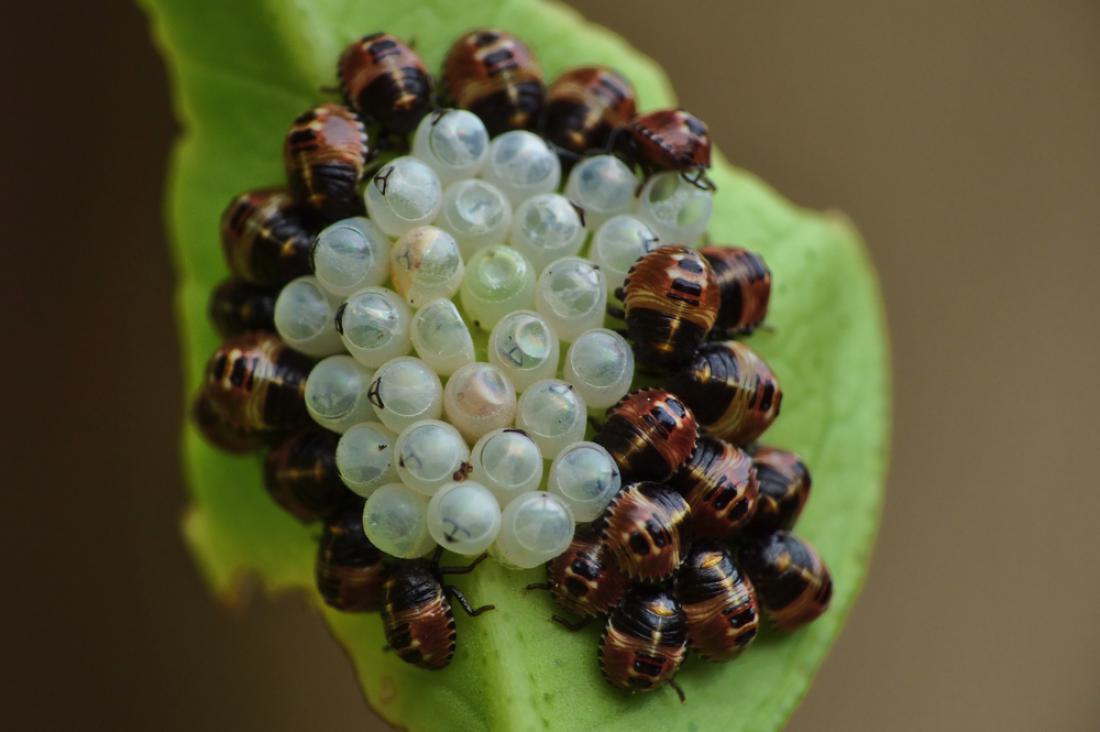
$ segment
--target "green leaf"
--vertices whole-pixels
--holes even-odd
[[[811,213],[794,207],[757,179],[719,160],[712,175],[719,188],[712,233],[715,241],[742,242],[763,252],[776,277],[769,332],[756,335],[752,344],[772,364],[785,389],[783,416],[767,436],[769,443],[800,451],[814,472],[815,489],[798,531],[817,546],[831,567],[836,587],[832,608],[819,622],[788,636],[765,634],[741,660],[718,667],[692,658],[679,676],[689,700],[681,706],[670,691],[630,697],[601,680],[595,656],[598,628],[573,635],[546,621],[552,607],[546,595],[521,590],[541,572],[510,573],[489,562],[462,584],[475,601],[496,603],[497,611],[476,619],[458,617],[459,649],[452,666],[440,673],[418,670],[381,651],[384,642],[378,615],[342,615],[322,607],[311,582],[317,527],[305,527],[276,508],[261,488],[258,459],[220,455],[188,428],[183,442],[193,505],[184,522],[186,537],[211,586],[223,597],[233,599],[243,577],[258,576],[269,591],[304,589],[322,610],[335,635],[350,651],[370,703],[386,720],[411,730],[711,730],[772,730],[780,728],[806,690],[862,584],[880,512],[889,424],[887,348],[879,293],[867,257],[853,228],[840,216]],[[205,360],[218,341],[204,315],[207,292],[225,273],[217,238],[219,214],[233,193],[281,180],[280,145],[288,121],[324,96],[320,88],[334,83],[334,63],[343,45],[362,33],[383,29],[412,40],[434,69],[454,36],[475,25],[497,25],[517,32],[533,46],[549,78],[571,65],[601,61],[625,72],[636,84],[643,109],[669,105],[674,101],[662,71],[616,36],[584,22],[568,8],[530,0],[388,1],[374,0],[237,0],[223,3],[188,0],[144,0],[176,90],[176,110],[184,128],[169,178],[168,213],[179,277],[178,304],[186,357],[186,391],[193,394]]]

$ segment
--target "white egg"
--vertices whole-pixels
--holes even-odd
[[[375,368],[395,357],[407,354],[412,346],[409,336],[410,311],[403,299],[394,291],[381,287],[371,287],[352,294],[338,310],[335,323],[344,346],[356,360],[368,367]]]
[[[607,307],[607,295],[605,281],[602,273],[591,261],[578,257],[567,257],[553,262],[543,270],[536,285],[536,310],[551,324],[561,341],[572,342],[583,332],[603,325]]]
[[[521,495],[512,500],[505,509],[501,518],[501,525],[493,553],[504,565],[522,569],[532,568],[551,560],[564,552],[573,540],[575,529],[574,519],[568,507],[557,496],[541,491],[533,491]]]
[[[568,176],[564,195],[584,211],[585,224],[589,230],[594,230],[613,216],[631,211],[638,182],[632,169],[615,155],[605,154],[585,158],[575,165]]]
[[[432,549],[435,543],[428,529],[427,515],[428,511],[428,499],[399,483],[390,483],[380,487],[371,494],[364,506],[363,521],[365,534],[374,545],[387,554],[399,558],[409,559],[421,557]]]
[[[492,364],[476,362],[460,367],[448,380],[444,393],[444,408],[447,418],[469,442],[474,442],[487,432],[511,424],[515,417],[517,400],[514,387],[502,370]]]
[[[525,200],[515,210],[509,241],[512,247],[521,252],[539,272],[552,262],[563,257],[578,255],[585,241],[586,229],[576,208],[564,197],[555,193],[546,193]]]
[[[337,444],[335,459],[338,472],[345,485],[355,493],[365,498],[370,496],[379,486],[397,481],[397,474],[393,459],[393,452],[397,435],[379,422],[365,422],[353,426],[344,433]]]
[[[367,398],[367,392],[374,373],[347,355],[334,355],[321,360],[312,368],[306,381],[304,398],[307,410],[316,423],[339,434],[356,424],[374,419],[374,412]]]
[[[560,353],[560,343],[557,335],[546,320],[537,313],[527,309],[509,313],[494,326],[488,342],[488,360],[503,370],[509,377],[518,392],[522,392],[532,384],[543,379],[551,378],[556,374]]]
[[[604,447],[593,442],[577,442],[565,448],[554,460],[550,469],[547,488],[551,493],[556,495],[568,505],[577,521],[588,522],[596,520],[621,488],[621,474],[614,460]]]
[[[515,425],[526,432],[539,446],[544,458],[553,459],[565,446],[583,439],[587,416],[585,403],[575,388],[563,381],[555,379],[547,379],[534,384],[524,391],[518,402]]]
[[[497,188],[488,182],[477,179],[467,179],[453,183],[445,189],[441,212],[436,225],[450,233],[458,243],[464,260],[468,261],[477,250],[489,245],[505,243],[512,222],[512,207],[506,196]]]
[[[611,218],[596,230],[589,251],[589,256],[604,274],[609,297],[613,297],[616,290],[622,287],[627,274],[635,262],[647,253],[660,246],[660,241],[656,234],[646,223],[636,216],[628,214],[623,214]]]
[[[461,366],[474,361],[475,351],[471,334],[454,303],[450,299],[440,298],[426,304],[413,315],[409,333],[412,344],[418,356],[441,376],[450,375]]]
[[[496,499],[487,488],[473,481],[468,480],[449,484],[440,489],[431,499],[428,506],[428,529],[437,544],[447,550],[462,555],[474,555],[482,553],[496,540],[501,524],[501,511]]]
[[[293,280],[283,287],[276,300],[274,308],[274,323],[276,331],[285,343],[295,350],[312,357],[321,357],[341,352],[343,348],[335,323],[335,314],[340,303],[339,298],[325,291],[314,276],[306,275]]]
[[[391,237],[397,237],[413,228],[431,223],[439,213],[442,202],[442,188],[438,175],[425,163],[410,156],[403,156],[395,159],[383,166],[366,184],[364,196],[368,216],[384,232]]]
[[[421,494],[431,496],[444,485],[464,477],[470,455],[469,447],[453,425],[437,420],[421,420],[410,425],[398,436],[393,457],[397,472],[402,483]]]
[[[472,479],[486,486],[494,495],[502,507],[506,506],[516,495],[539,488],[543,473],[543,459],[537,444],[521,430],[509,427],[496,429],[482,436],[471,450]]]
[[[365,217],[353,217],[335,222],[322,230],[315,240],[311,254],[314,272],[321,286],[334,295],[346,296],[366,287],[383,285],[389,275],[389,240],[377,225]]]
[[[598,328],[583,333],[577,337],[567,352],[563,369],[563,380],[576,387],[589,409],[604,409],[616,403],[630,390],[634,375],[634,352],[623,336],[611,330]]]
[[[481,173],[481,177],[498,187],[509,199],[514,207],[531,196],[556,190],[560,182],[561,174],[560,162],[557,155],[540,136],[525,130],[512,130],[499,135],[490,144],[489,157]]]
[[[652,176],[643,187],[637,205],[637,213],[653,230],[663,243],[674,243],[693,246],[708,229],[713,211],[713,192],[701,188],[686,180],[680,172],[666,171]]]
[[[414,422],[424,419],[438,419],[442,414],[442,385],[438,376],[425,362],[413,357],[398,357],[383,364],[378,369],[370,386],[369,398],[379,420],[397,434]]]
[[[423,117],[413,135],[412,152],[414,156],[434,169],[444,187],[454,181],[475,176],[482,168],[488,156],[489,146],[489,136],[484,124],[475,114],[463,109],[442,109]]]
[[[533,306],[536,275],[533,267],[521,253],[507,246],[491,245],[477,251],[467,264],[464,278],[460,290],[461,303],[474,326],[484,331],[490,331],[499,320],[512,311]]]

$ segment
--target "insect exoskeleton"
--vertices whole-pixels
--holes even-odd
[[[492,136],[513,129],[532,129],[537,124],[543,107],[545,92],[541,69],[529,48],[514,35],[498,29],[478,29],[463,35],[450,48],[443,64],[442,83],[447,97],[458,107],[471,110],[481,118]]]
[[[713,189],[713,185],[706,181],[705,172],[711,165],[711,143],[708,128],[704,122],[687,111],[680,109],[662,109],[637,116],[622,129],[626,133],[617,135],[616,145],[627,158],[641,167],[647,174],[659,170],[679,171],[690,181],[701,187]]]
[[[778,381],[769,366],[745,344],[734,341],[720,341],[706,344],[700,347],[691,363],[674,377],[673,389],[693,411],[700,425],[705,432],[740,446],[748,445],[758,438],[779,416],[782,392]]]
[[[289,348],[272,334],[250,333],[231,340],[218,347],[207,363],[203,391],[213,408],[224,420],[241,429],[259,431],[288,429],[304,423],[308,418],[304,400],[305,382],[312,365],[310,359]]]
[[[352,110],[337,104],[323,104],[304,113],[294,120],[285,138],[283,151],[289,189],[301,207],[326,222],[363,214],[363,201],[357,189],[370,155],[367,133],[362,122]]]
[[[726,336],[751,333],[766,317],[771,291],[771,273],[761,255],[739,247],[708,246],[700,249],[699,253],[706,259],[713,269],[719,289],[721,302],[715,329]]]
[[[192,403],[190,414],[192,421],[204,439],[216,448],[232,454],[243,454],[257,450],[282,435],[280,431],[268,432],[243,428],[227,421],[205,393],[199,393]]]
[[[667,683],[673,686],[683,702],[683,693],[673,680],[686,654],[687,638],[686,619],[680,604],[669,592],[653,587],[639,586],[631,589],[620,603],[612,610],[599,643],[599,664],[604,677],[614,686],[633,692],[650,692]]]
[[[685,614],[689,644],[705,658],[715,661],[729,661],[741,654],[756,636],[759,628],[759,608],[756,593],[752,585],[737,568],[727,550],[719,544],[711,541],[702,541],[694,544],[677,576],[676,593]]]
[[[609,410],[606,421],[593,440],[609,451],[619,466],[624,480],[640,480],[665,481],[674,475],[694,453],[698,436],[698,428],[692,411],[675,395],[661,389],[642,389],[628,394]]]
[[[227,279],[219,284],[212,292],[208,307],[210,318],[218,334],[225,340],[253,331],[274,332],[274,305],[278,293],[276,289],[252,284],[238,279]]]
[[[311,273],[310,252],[312,237],[305,227],[290,194],[280,187],[248,191],[233,198],[221,217],[221,238],[224,255],[230,270],[236,276],[254,284],[279,286],[297,277]]]
[[[287,438],[266,454],[263,473],[265,489],[282,508],[302,521],[311,521],[324,518],[354,498],[353,494],[344,486],[336,466],[335,453],[339,435],[324,429],[310,427],[298,432]]]
[[[620,568],[631,579],[646,581],[660,581],[672,576],[681,563],[690,538],[686,534],[690,508],[685,499],[673,489],[661,483],[640,482],[628,485],[614,498],[608,507],[602,528],[601,539]]]
[[[363,501],[351,501],[344,509],[331,515],[325,522],[315,566],[315,578],[318,589],[327,605],[346,612],[362,612],[380,610],[386,571],[382,552],[369,541],[364,533],[362,519]]]
[[[578,155],[606,148],[613,130],[632,120],[636,113],[634,89],[626,78],[615,70],[602,66],[582,66],[567,70],[552,83],[547,91],[545,112],[543,122],[546,138],[558,146]]]
[[[528,589],[549,589],[558,605],[583,619],[591,618],[606,614],[621,601],[629,586],[629,580],[606,552],[595,526],[577,531],[568,549],[562,554],[547,563],[547,582],[530,585]],[[558,619],[569,627],[574,625],[563,619]]]
[[[382,614],[385,635],[388,645],[402,660],[422,668],[436,670],[446,667],[452,659],[456,646],[455,622],[450,599],[456,600],[471,617],[492,609],[494,605],[487,605],[474,609],[459,589],[443,583],[445,575],[469,573],[486,555],[463,567],[440,567],[438,563],[440,551],[432,561],[414,560],[399,564],[385,581]]]
[[[716,322],[720,306],[719,288],[709,264],[698,252],[681,246],[662,246],[642,257],[629,269],[620,298],[624,304],[623,318],[627,326],[627,334],[634,344],[639,363],[651,369],[678,369],[690,360]]]
[[[364,37],[346,47],[338,62],[338,76],[342,92],[349,105],[364,116],[378,121],[385,129],[402,134],[409,134],[432,108],[432,79],[420,57],[408,46],[389,33],[375,33]]]
[[[787,532],[778,532],[744,543],[737,552],[737,562],[755,587],[761,604],[777,627],[788,632],[814,620],[827,610],[832,594],[832,581],[827,568],[815,549],[807,542]]]
[[[760,490],[756,511],[746,530],[751,533],[764,534],[782,530],[789,531],[795,524],[810,495],[812,482],[808,468],[797,454],[776,448],[760,446],[752,451],[752,458],[757,474]]]
[[[695,453],[685,466],[670,481],[670,485],[682,493],[691,507],[693,534],[699,538],[730,539],[748,524],[754,515],[760,490],[752,460],[747,453],[723,440],[704,436],[699,438]]]

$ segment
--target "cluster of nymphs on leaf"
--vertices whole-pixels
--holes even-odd
[[[760,605],[782,629],[793,629],[824,612],[832,585],[813,548],[788,533],[808,496],[810,477],[797,455],[755,444],[778,414],[781,394],[773,372],[737,336],[752,332],[765,319],[772,277],[760,255],[733,246],[689,247],[706,234],[713,208],[709,135],[703,122],[678,108],[638,114],[630,81],[608,67],[588,66],[567,70],[547,88],[532,52],[504,30],[475,30],[453,43],[437,81],[411,47],[386,33],[351,42],[338,61],[338,82],[345,104],[325,103],[294,119],[283,145],[287,184],[235,195],[221,219],[222,246],[232,276],[213,291],[209,313],[223,342],[210,359],[192,416],[207,441],[230,453],[265,451],[264,484],[277,504],[302,521],[323,521],[315,576],[325,603],[347,613],[381,610],[388,645],[401,659],[428,669],[445,668],[456,650],[452,601],[479,615],[446,576],[468,572],[487,555],[511,570],[547,563],[553,597],[582,619],[609,615],[600,646],[600,664],[609,682],[632,691],[654,690],[672,679],[690,645],[711,660],[730,660],[756,635]],[[671,387],[633,391],[635,363]],[[606,409],[606,421],[585,441],[588,411]],[[485,359],[478,361],[472,330],[489,334]],[[442,550],[472,558],[460,566],[441,566]]]

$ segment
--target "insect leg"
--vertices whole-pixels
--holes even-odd
[[[537,582],[526,585],[524,589],[527,590],[550,590],[551,588],[549,581],[544,581],[540,582]]]
[[[473,571],[474,568],[488,557],[488,553],[483,553],[475,559],[469,564],[464,566],[444,567],[439,568],[440,575],[448,575],[467,574]],[[440,552],[443,550],[440,548]]]
[[[685,703],[686,699],[685,694],[681,686],[674,679],[670,679],[667,683],[675,690],[682,704]]]
[[[583,629],[591,622],[592,618],[583,618],[573,621],[559,615],[555,614],[551,616],[551,620],[561,626],[572,632],[577,632]]]
[[[463,609],[470,617],[474,617],[488,611],[495,609],[495,606],[491,604],[481,606],[475,609],[470,604],[468,600],[462,592],[456,587],[448,585],[444,587],[445,593],[451,598],[458,602]]]

